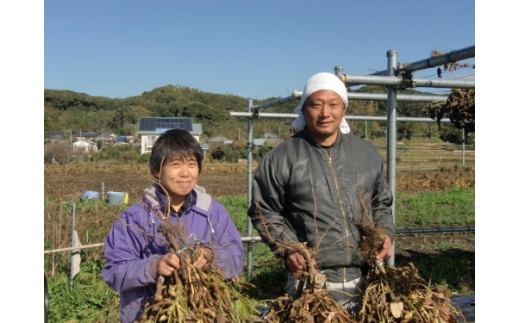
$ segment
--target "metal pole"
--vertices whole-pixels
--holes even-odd
[[[393,197],[391,208],[394,224],[396,221],[395,209],[396,187],[396,140],[397,126],[396,128],[397,120],[397,91],[396,87],[388,86],[387,95],[388,95],[387,102],[387,178]],[[394,76],[397,70],[397,51],[393,50],[389,50],[387,53],[387,66],[388,76]],[[392,255],[388,262],[392,265],[394,265],[395,243],[392,246]]]
[[[462,133],[462,141],[463,139],[462,146],[462,164],[464,167],[465,163],[465,129],[463,126]]]
[[[71,237],[72,235],[71,242],[71,246],[75,246],[75,233],[74,235],[75,227],[75,203],[73,203],[72,206],[72,226]],[[70,290],[72,290],[73,280],[73,263],[74,255],[78,253],[80,251],[74,250],[72,251],[71,252],[71,257],[70,276]]]
[[[251,114],[253,107],[253,101],[249,98],[247,112],[250,113],[250,117],[248,119],[248,131],[247,136],[248,144],[247,142],[248,150],[247,173],[248,178],[247,183],[247,202],[248,210],[252,202],[252,181],[253,177],[252,168],[253,139],[253,118]],[[248,279],[251,279],[252,273],[252,241],[248,242],[247,255],[247,271]],[[252,224],[251,219],[247,216],[247,233],[250,238],[252,235]]]
[[[344,70],[342,66],[335,66],[335,75],[339,78],[341,79],[341,77],[344,73]]]
[[[44,275],[44,322],[47,323],[48,321],[49,306],[48,297],[48,287],[45,274]]]

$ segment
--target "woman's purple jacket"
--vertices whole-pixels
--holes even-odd
[[[166,197],[156,183],[145,189],[142,201],[127,208],[115,222],[110,230],[105,242],[104,255],[106,259],[106,264],[102,270],[102,276],[110,288],[120,293],[121,313],[121,322],[133,322],[138,319],[144,309],[147,299],[155,294],[156,264],[158,259],[169,251],[163,240],[164,236],[156,231],[163,222],[161,218],[164,213],[164,205],[167,205]],[[199,241],[212,250],[214,255],[213,266],[220,268],[225,277],[229,279],[240,276],[244,267],[243,259],[244,253],[240,236],[225,207],[203,191],[202,187],[196,186],[191,193],[191,202],[180,218],[172,214],[169,219],[173,223],[181,223],[190,241]]]

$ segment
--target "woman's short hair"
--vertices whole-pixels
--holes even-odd
[[[173,157],[187,157],[191,155],[195,156],[199,169],[199,174],[202,170],[202,163],[204,156],[202,149],[199,143],[188,130],[178,128],[180,129],[171,129],[163,133],[156,141],[153,146],[149,163],[151,174],[154,176],[159,173],[164,162],[170,161]]]

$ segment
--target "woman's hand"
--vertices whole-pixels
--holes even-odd
[[[160,275],[166,276],[170,276],[172,275],[174,270],[180,268],[180,259],[177,254],[171,252],[164,255],[157,260],[156,267],[156,272]]]
[[[171,252],[166,254],[159,258],[156,264],[156,272],[160,275],[167,276],[171,276],[175,270],[180,269],[180,257],[175,253]],[[208,248],[201,248],[199,257],[195,261],[193,264],[194,267],[201,269],[207,265],[211,265],[213,258],[213,252]]]
[[[193,264],[194,267],[201,269],[207,265],[211,265],[211,264],[213,260],[213,253],[211,249],[203,247],[204,248],[200,248],[200,254],[199,256]]]

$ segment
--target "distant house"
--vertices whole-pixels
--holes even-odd
[[[224,144],[224,145],[228,144],[232,144],[234,142],[231,140],[226,138],[226,137],[220,135],[209,139],[208,142],[208,144]]]
[[[263,139],[259,138],[257,139],[253,139],[253,145],[256,146],[263,146],[267,139]]]
[[[134,137],[132,136],[126,136],[120,135],[122,136],[118,136],[115,140],[117,141],[115,142],[121,142],[132,143],[134,141]]]
[[[100,140],[101,141],[103,145],[110,145],[114,144],[116,136],[117,135],[105,133],[99,133],[95,138],[96,141]]]
[[[98,150],[96,143],[88,141],[80,140],[77,141],[73,143],[73,151],[76,152],[87,152],[91,151],[93,152],[97,152]]]
[[[202,134],[202,128],[201,124],[195,124],[192,122],[192,118],[185,117],[181,118],[169,117],[143,117],[138,119],[138,129],[137,133],[141,139],[140,153],[142,154],[151,152],[154,143],[160,135],[168,130],[180,128],[188,130],[200,143],[200,137]]]
[[[267,139],[259,138],[257,139],[253,139],[253,145],[256,146],[262,146],[266,144],[269,146],[274,147],[278,146],[283,140],[274,138],[275,139]]]
[[[273,147],[275,147],[279,145],[279,144],[283,142],[283,139],[275,138],[271,138],[273,139],[267,139],[267,145]]]
[[[278,138],[278,134],[270,132],[265,132],[264,134],[264,138],[269,139],[273,139]]]
[[[77,139],[79,140],[90,141],[95,141],[99,134],[94,132],[87,132],[79,131],[79,132],[74,134],[73,136]]]
[[[70,136],[70,134],[62,131],[56,131],[47,134],[43,137],[53,143],[59,141],[64,138],[69,138]]]

